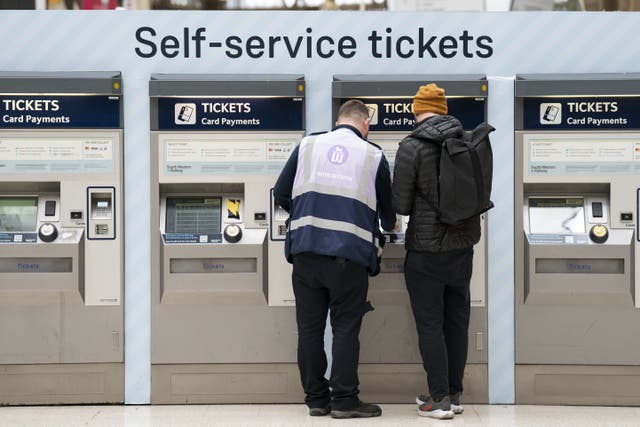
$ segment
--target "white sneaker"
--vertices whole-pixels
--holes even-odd
[[[463,406],[461,404],[461,393],[457,393],[450,395],[451,409],[454,413],[455,414],[462,414],[464,410]]]
[[[451,406],[449,396],[446,396],[439,401],[436,401],[429,397],[424,400],[419,398],[427,397],[425,396],[419,396],[415,401],[419,404],[418,409],[418,415],[438,419],[450,419],[454,417],[454,413],[451,409]]]
[[[449,396],[450,400],[451,411],[456,415],[462,414],[464,412],[464,408],[460,402],[460,392]],[[416,404],[420,405],[424,404],[430,397],[425,395],[420,395],[416,397]]]

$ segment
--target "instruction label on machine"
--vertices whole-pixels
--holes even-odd
[[[0,137],[0,173],[112,173],[114,168],[113,153],[113,140],[109,138],[98,137],[94,138],[76,137],[43,138],[31,137]]]
[[[530,175],[550,175],[615,174],[640,174],[640,134],[613,134],[581,135],[550,134],[540,135],[526,135],[524,138],[526,162],[528,162],[528,170]]]
[[[164,173],[171,176],[182,175],[248,175],[276,174],[280,172],[299,140],[299,135],[282,135],[282,139],[264,140],[264,135],[260,140],[244,139],[232,139],[222,135],[218,137],[211,136],[205,140],[183,139],[172,137],[165,137],[160,139],[164,155]]]

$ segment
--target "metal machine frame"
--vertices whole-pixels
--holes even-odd
[[[298,75],[165,75],[152,75],[150,83],[151,109],[151,181],[152,303],[151,400],[152,404],[191,403],[274,403],[301,402],[303,398],[296,361],[297,330],[291,290],[290,267],[284,257],[284,241],[272,237],[272,189],[284,163],[304,132],[304,113],[300,129],[284,131],[258,127],[254,130],[223,129],[217,126],[162,129],[159,115],[161,99],[185,98],[210,99],[246,98],[248,103],[257,98],[268,103],[270,99],[292,98],[304,112],[304,78]],[[160,209],[163,198],[169,195],[199,195],[204,194],[241,195],[244,201],[242,238],[235,244],[222,237],[207,243],[170,244],[164,241]],[[236,147],[244,141],[267,144],[275,151],[284,147],[277,160],[257,173],[248,165],[240,165],[246,173],[219,171],[174,175],[165,173],[163,148],[169,140],[178,140],[214,148],[216,143]],[[183,274],[173,274],[167,266],[174,259],[212,260],[210,271],[199,270]],[[229,262],[238,260],[252,264],[248,272],[226,272]]]
[[[0,256],[0,405],[124,403],[124,325],[123,308],[124,278],[123,199],[122,195],[124,143],[123,124],[122,80],[120,72],[82,72],[60,73],[0,72],[0,97],[19,100],[20,107],[9,112],[3,102],[3,116],[14,116],[17,122],[0,124],[0,146],[5,142],[0,177],[0,197],[26,195],[38,198],[38,233],[1,233]],[[39,115],[67,119],[50,125],[27,120]],[[99,107],[87,113],[84,101]],[[15,150],[7,150],[7,144],[15,144]]]
[[[640,320],[637,279],[638,241],[635,228],[638,212],[636,192],[640,184],[640,165],[630,170],[598,169],[606,163],[603,152],[591,159],[591,153],[578,154],[591,160],[576,160],[572,169],[536,173],[529,164],[534,149],[528,147],[540,140],[550,145],[546,153],[536,152],[535,156],[569,156],[557,148],[565,144],[586,144],[592,140],[622,144],[633,155],[634,149],[629,142],[640,139],[638,127],[595,129],[580,124],[570,127],[568,117],[574,116],[573,123],[579,123],[575,113],[565,108],[562,120],[554,118],[569,97],[575,102],[621,100],[640,96],[640,74],[564,74],[560,75],[517,75],[515,86],[515,226],[516,404],[535,404],[639,405],[638,391],[640,384],[640,342],[635,337],[635,326]],[[539,235],[529,232],[527,202],[534,197],[571,197],[584,198],[585,233],[550,233]],[[589,238],[589,226],[603,225],[609,229],[608,241],[599,244]],[[543,118],[542,107],[525,107],[527,100],[558,104],[557,111]],[[603,211],[594,216],[594,200]],[[548,168],[561,163],[547,159]],[[588,167],[579,164],[584,161],[593,163]],[[623,111],[628,117],[637,112]]]

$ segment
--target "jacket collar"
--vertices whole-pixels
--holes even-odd
[[[346,124],[341,124],[339,125],[338,125],[334,128],[331,130],[334,131],[340,129],[348,129],[354,132],[360,139],[364,139],[362,136],[362,135],[358,129],[350,125]]]
[[[419,127],[428,121],[437,117],[444,117],[441,115],[433,115],[435,116],[430,116],[414,124],[414,129],[415,129]]]

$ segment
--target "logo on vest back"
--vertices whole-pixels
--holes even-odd
[[[329,149],[327,157],[328,157],[329,162],[335,165],[340,165],[344,163],[348,158],[348,153],[347,149],[343,146],[339,145],[335,145]]]

